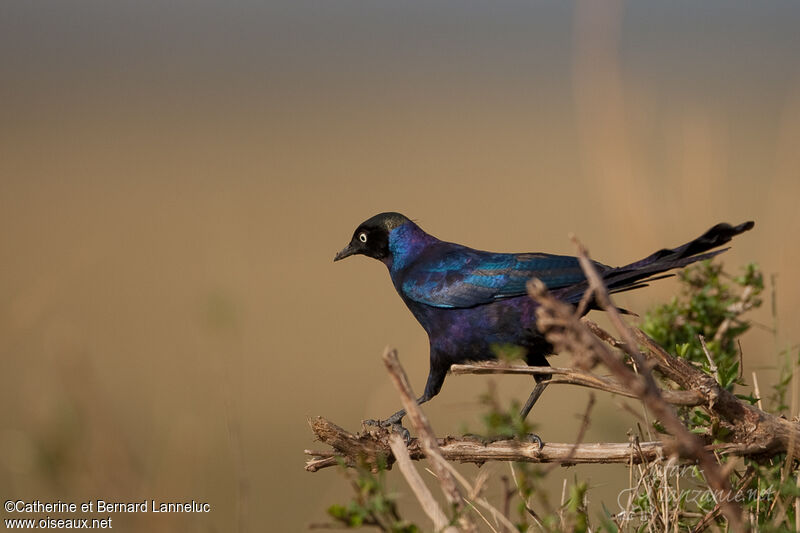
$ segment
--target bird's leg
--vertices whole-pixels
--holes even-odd
[[[406,414],[406,409],[401,409],[386,419],[386,420],[382,421],[382,425],[389,426],[397,424],[399,425]],[[416,401],[419,405],[421,398]]]
[[[547,381],[540,381],[536,383],[536,384],[525,404],[522,408],[520,412],[520,416],[523,420],[526,419],[529,413],[533,406],[544,391],[547,385]]]
[[[520,419],[524,421],[532,407],[541,395],[547,385],[547,379],[550,376],[534,376],[537,382],[527,401],[520,412]],[[478,435],[464,435],[472,440],[476,440],[484,445],[501,440],[505,440],[509,437],[505,435],[485,437]],[[528,441],[537,443],[540,450],[543,448],[544,444],[541,438],[535,434],[528,434],[526,437]]]
[[[407,444],[410,442],[410,433],[407,428],[404,427],[401,422],[406,415],[406,409],[401,409],[386,419],[382,420],[368,419],[363,421],[363,424],[387,428],[391,428],[392,431],[398,433],[403,437]],[[417,406],[431,399],[424,394],[416,400]]]
[[[441,389],[444,379],[446,375],[447,369],[441,370],[437,368],[436,370],[432,367],[428,376],[424,393],[416,401],[418,406],[432,399]],[[401,409],[385,420],[379,420],[369,419],[363,421],[363,424],[390,428],[394,431],[399,433],[403,436],[407,443],[410,441],[410,432],[400,423],[406,414],[406,409]]]
[[[402,425],[401,421],[406,416],[406,409],[401,409],[386,419],[382,420],[368,419],[363,421],[364,424],[374,426],[389,428],[394,432],[398,433],[403,437],[407,445],[410,441],[410,431]],[[417,399],[417,404],[427,401],[424,396]]]
[[[524,406],[522,408],[520,412],[520,416],[522,420],[525,420],[531,409],[546,388],[548,383],[549,375],[543,376],[536,375],[534,378],[536,380],[536,384]],[[541,450],[543,446],[543,441],[537,434],[531,434],[527,438],[532,442],[536,442]]]

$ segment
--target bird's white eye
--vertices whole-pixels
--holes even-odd
[[[363,232],[358,235],[359,240],[363,243],[366,243],[367,241],[367,234],[364,232]]]

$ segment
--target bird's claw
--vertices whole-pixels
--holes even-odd
[[[390,425],[393,432],[400,434],[404,441],[407,446],[411,443],[411,436],[409,430],[402,425],[401,423],[397,422]]]
[[[544,448],[544,444],[542,440],[538,435],[532,433],[527,435],[526,439],[529,442],[533,443],[537,443],[540,451]]]
[[[391,419],[383,420],[368,419],[363,421],[363,424],[371,426],[386,428],[391,430],[392,432],[397,433],[404,439],[406,445],[410,444],[411,438],[410,431],[399,422]]]

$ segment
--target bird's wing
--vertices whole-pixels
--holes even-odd
[[[467,308],[497,300],[526,294],[526,282],[532,278],[539,278],[550,290],[586,281],[577,259],[573,257],[538,253],[512,254],[491,253],[460,247],[446,251],[423,256],[409,267],[401,282],[401,289],[405,296],[416,302],[440,308]]]

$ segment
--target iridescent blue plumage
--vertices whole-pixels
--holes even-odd
[[[408,257],[402,259],[403,269],[392,269],[393,276],[403,276],[402,285],[399,290],[412,300],[432,306],[443,308],[459,308],[472,307],[501,299],[526,295],[526,282],[534,277],[540,278],[551,290],[585,281],[584,276],[576,258],[545,254],[504,254],[479,251],[451,243],[437,241],[428,245],[421,260],[413,261]],[[598,264],[601,271],[608,267]]]
[[[430,372],[420,404],[438,394],[451,365],[459,362],[494,359],[496,345],[516,345],[525,349],[528,365],[546,366],[551,347],[536,328],[535,308],[537,304],[526,295],[526,284],[532,278],[539,278],[556,297],[573,304],[579,302],[586,289],[586,280],[577,258],[541,253],[496,253],[477,250],[453,243],[442,241],[426,233],[415,223],[399,213],[382,213],[362,223],[355,232],[349,245],[336,256],[335,261],[354,254],[364,254],[386,263],[395,289],[428,334],[430,342]],[[644,259],[623,267],[616,268],[594,263],[611,292],[639,288],[659,274],[720,253],[725,250],[707,252],[728,242],[734,236],[753,227],[752,221],[736,226],[718,224],[696,239],[678,248],[661,250]],[[539,383],[523,410],[525,415],[545,386]],[[405,414],[400,411],[387,420],[396,424]]]

